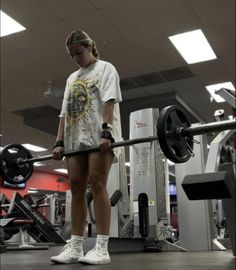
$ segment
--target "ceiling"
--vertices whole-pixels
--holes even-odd
[[[1,38],[1,147],[13,143],[31,143],[49,149],[39,155],[50,155],[52,146],[55,142],[59,113],[65,81],[69,74],[76,69],[75,64],[68,58],[65,48],[65,39],[70,32],[75,29],[83,29],[95,40],[102,59],[112,62],[120,74],[123,99],[121,106],[122,125],[124,138],[128,140],[129,132],[129,112],[149,107],[162,108],[170,104],[177,104],[186,109],[192,122],[212,122],[215,110],[224,108],[226,117],[232,112],[228,104],[211,102],[209,94],[205,89],[206,85],[230,81],[235,85],[235,0],[227,0],[104,0],[1,0],[1,9],[28,29],[19,33]],[[168,36],[196,29],[202,29],[217,56],[217,59],[200,63],[188,65],[169,41]],[[52,171],[53,168],[64,166],[64,162],[50,160],[41,170]],[[48,81],[52,81],[52,85],[55,95],[51,96],[44,95],[48,85]]]

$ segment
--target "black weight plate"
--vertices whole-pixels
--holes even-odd
[[[175,105],[170,106],[166,107],[160,112],[157,125],[157,131],[159,143],[162,150],[166,158],[175,163],[183,163],[189,160],[191,156],[191,151],[188,149],[193,149],[193,136],[189,135],[184,137],[176,131],[180,128],[186,128],[192,126],[186,115],[179,107]]]
[[[1,174],[4,180],[12,184],[20,184],[25,182],[29,179],[33,172],[33,163],[25,163],[24,165],[18,166],[17,162],[15,162],[19,159],[30,159],[33,157],[32,156],[29,150],[28,150],[23,146],[19,144],[11,144],[5,147],[4,147],[0,153],[0,168]]]

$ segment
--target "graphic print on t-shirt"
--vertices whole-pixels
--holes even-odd
[[[94,106],[92,102],[94,98],[95,99],[94,95],[95,93],[98,89],[95,84],[94,82],[78,79],[72,83],[69,89],[69,95],[67,101],[67,113],[68,111],[67,117],[68,123],[72,124],[79,121],[86,122],[87,119],[90,113],[94,112]]]

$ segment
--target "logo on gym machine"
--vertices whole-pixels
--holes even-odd
[[[135,125],[134,126],[135,128],[139,128],[148,126],[148,124],[147,123],[135,120]]]

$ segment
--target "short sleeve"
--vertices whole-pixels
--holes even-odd
[[[59,115],[59,117],[65,117],[66,111],[67,98],[69,91],[68,92],[68,87],[69,83],[68,85],[68,79],[65,87],[64,96],[63,98],[61,111]]]
[[[118,103],[122,101],[122,98],[120,86],[120,81],[119,76],[117,71],[113,65],[109,63],[106,63],[103,74],[101,80],[100,87],[100,94],[102,102],[104,103],[109,100],[112,99],[116,100],[115,101],[115,103]]]

